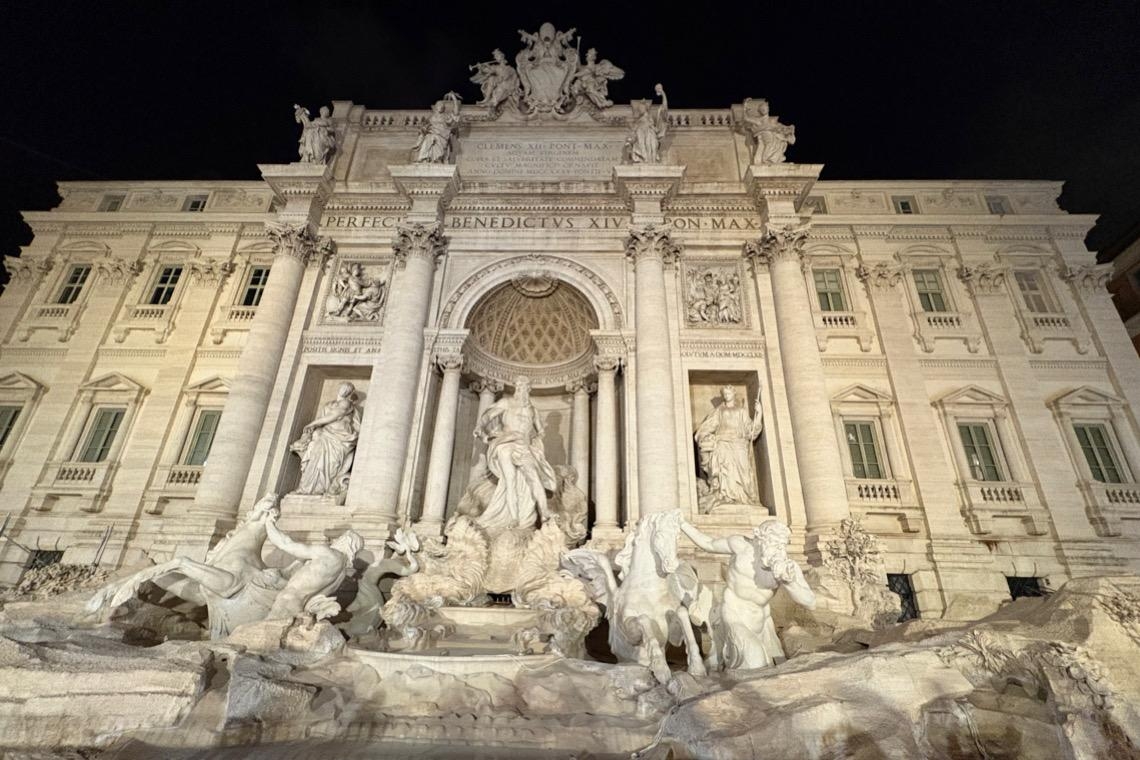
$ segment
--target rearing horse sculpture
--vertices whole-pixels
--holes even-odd
[[[142,585],[148,581],[184,600],[207,607],[212,639],[222,638],[239,625],[260,620],[265,617],[286,580],[279,570],[266,567],[260,555],[267,536],[266,520],[279,514],[277,494],[268,494],[253,506],[235,529],[207,553],[204,563],[182,556],[146,569],[102,588],[88,602],[85,609],[93,615],[106,615],[135,596]]]
[[[608,556],[595,550],[579,549],[566,553],[562,560],[562,567],[585,581],[597,603],[604,605],[609,623],[609,645],[619,661],[634,662],[649,667],[659,683],[668,683],[672,676],[665,657],[666,644],[685,644],[688,673],[701,677],[706,673],[693,627],[706,624],[712,601],[711,592],[700,584],[693,569],[677,560],[677,545],[681,516],[679,510],[669,512],[649,514],[642,517],[611,564]],[[613,565],[619,570],[615,578]]]

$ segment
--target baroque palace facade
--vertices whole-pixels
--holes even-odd
[[[819,181],[822,167],[783,160],[794,134],[755,100],[719,110],[668,110],[663,102],[608,103],[604,83],[622,72],[592,57],[574,108],[544,97],[538,63],[521,108],[498,58],[479,69],[484,101],[468,107],[445,97],[430,111],[373,110],[342,100],[316,119],[297,109],[304,131],[300,163],[261,165],[261,182],[63,182],[59,207],[24,214],[35,240],[6,262],[12,280],[0,299],[0,497],[0,583],[13,584],[31,563],[123,565],[205,552],[264,491],[282,493],[282,528],[311,540],[354,528],[375,548],[399,525],[438,535],[484,464],[485,443],[472,434],[481,411],[525,376],[543,423],[545,457],[565,479],[572,468],[589,499],[591,540],[611,546],[640,515],[678,507],[707,534],[742,533],[772,514],[792,527],[794,554],[818,563],[821,537],[852,515],[881,540],[896,591],[912,591],[922,616],[976,615],[1008,598],[1015,583],[1056,587],[1069,578],[1140,568],[1140,363],[1104,287],[1109,272],[1082,243],[1095,218],[1058,208],[1059,183],[1032,181]]]

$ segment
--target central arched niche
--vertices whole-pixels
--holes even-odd
[[[484,295],[473,308],[466,325],[469,332],[466,350],[472,365],[482,375],[511,384],[515,376],[522,374],[530,377],[535,387],[551,387],[564,384],[567,377],[584,376],[591,372],[594,347],[590,332],[598,328],[599,322],[593,306],[581,292],[566,282],[544,274],[525,274],[499,285]]]

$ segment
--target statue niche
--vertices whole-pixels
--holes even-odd
[[[754,445],[763,431],[764,419],[759,387],[753,395],[739,383],[733,382],[714,384],[691,380],[695,427],[693,437],[698,472],[697,489],[699,511],[703,514],[746,511],[761,507],[762,501]],[[705,380],[723,379],[720,373],[711,373]],[[750,404],[748,395],[755,397]]]

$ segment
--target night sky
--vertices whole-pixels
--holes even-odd
[[[0,7],[0,73],[7,113],[0,130],[0,254],[13,254],[32,237],[17,212],[51,208],[57,201],[53,183],[61,179],[258,179],[256,164],[295,161],[298,130],[291,115],[294,101],[315,109],[333,99],[348,99],[376,108],[425,108],[451,88],[473,103],[479,96],[466,68],[500,46],[511,60],[521,46],[516,29],[536,30],[542,21],[579,29],[583,52],[591,46],[627,72],[609,88],[615,102],[651,96],[654,83],[663,81],[673,107],[726,107],[749,96],[768,98],[775,114],[798,130],[790,161],[825,164],[823,179],[1065,179],[1064,209],[1103,215],[1087,242],[1099,250],[1140,221],[1140,2],[963,2],[948,3],[690,2],[685,13],[666,12],[664,3],[412,2],[355,3],[67,2],[9,2]]]

